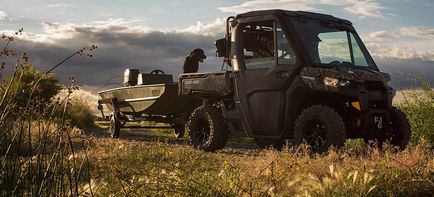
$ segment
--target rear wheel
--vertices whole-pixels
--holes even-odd
[[[295,123],[294,133],[296,142],[299,144],[306,143],[310,146],[313,151],[318,152],[326,152],[330,146],[334,146],[338,148],[342,147],[344,145],[346,138],[345,125],[342,118],[333,108],[326,106],[319,105],[315,105],[308,108],[303,111],[298,118]]]
[[[120,121],[113,115],[112,114],[110,118],[109,131],[112,138],[119,138],[120,130],[121,126],[122,126]]]
[[[226,144],[227,139],[229,134],[226,123],[223,116],[221,111],[218,107],[210,105],[206,105],[198,107],[194,110],[189,119],[188,127],[189,129],[189,134],[192,145],[196,148],[206,151],[214,151],[223,148]]]

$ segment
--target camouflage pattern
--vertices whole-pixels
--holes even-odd
[[[350,83],[354,82],[363,83],[369,81],[378,81],[384,84],[391,80],[389,74],[384,73],[374,70],[367,70],[357,69],[346,67],[337,67],[333,68],[329,67],[304,67],[300,72],[300,76],[303,82],[309,87],[313,89],[327,91],[339,91],[340,87],[339,85],[336,87],[326,86],[323,81],[324,77],[329,77],[337,79],[341,82],[342,81],[349,81]]]

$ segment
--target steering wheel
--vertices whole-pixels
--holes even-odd
[[[157,69],[152,71],[151,70],[150,74],[158,74],[165,75],[164,71]]]
[[[337,60],[330,62],[329,65],[334,66],[340,66],[342,63],[339,61],[335,61]]]

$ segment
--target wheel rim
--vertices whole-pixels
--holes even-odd
[[[318,149],[324,146],[326,146],[328,138],[326,125],[320,121],[316,119],[315,119],[308,121],[305,125],[303,129],[304,133],[303,139],[314,149]]]
[[[194,134],[195,137],[200,144],[204,144],[205,143],[209,140],[210,132],[210,126],[208,120],[205,118],[200,118],[198,121],[197,127],[195,129],[196,132]]]
[[[113,116],[110,119],[109,129],[110,135],[113,138],[117,138],[119,137],[119,133],[120,129],[122,126],[121,127],[121,122]]]

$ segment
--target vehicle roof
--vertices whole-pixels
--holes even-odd
[[[324,20],[338,22],[344,22],[351,25],[352,23],[349,21],[345,19],[335,17],[331,15],[324,14],[311,12],[301,11],[292,11],[277,9],[272,9],[270,10],[264,10],[252,11],[240,14],[238,14],[235,18],[251,17],[255,16],[272,15],[279,15],[296,16],[294,17],[303,16],[307,18],[308,18],[320,20]]]

